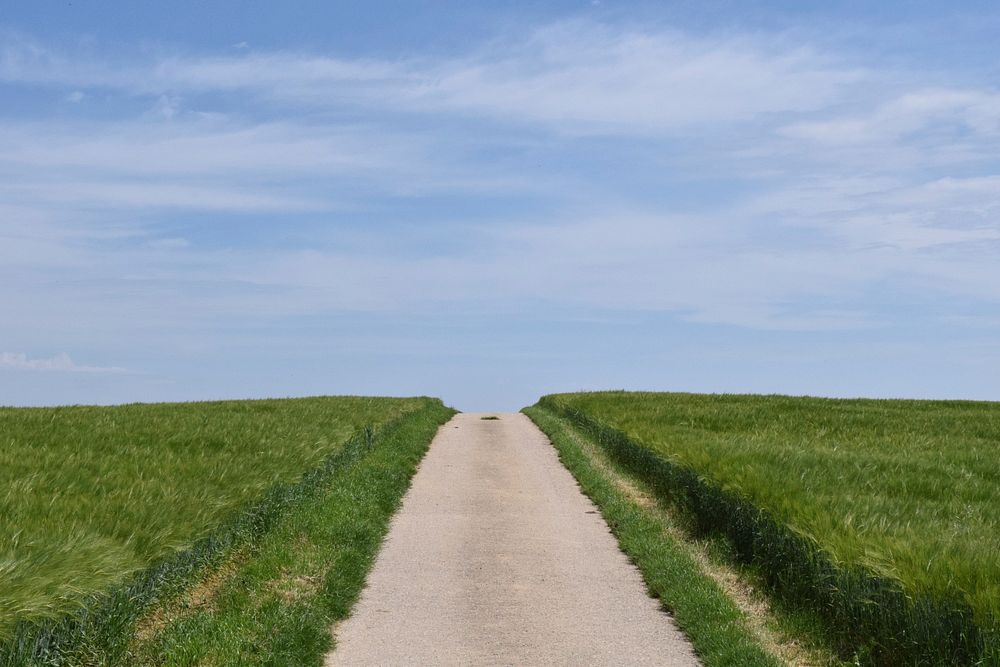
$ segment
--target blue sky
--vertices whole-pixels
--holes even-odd
[[[597,388],[1000,399],[1000,54],[996,3],[740,2],[355,3],[77,2],[6,3],[0,17],[0,404],[94,403],[325,394],[429,394],[465,410],[517,409],[547,392]]]

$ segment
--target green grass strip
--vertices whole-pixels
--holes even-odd
[[[301,502],[258,542],[249,556],[240,559],[222,581],[184,607],[175,610],[159,631],[129,653],[128,665],[321,665],[332,644],[331,626],[348,615],[375,560],[390,521],[438,427],[455,413],[438,403],[403,421],[353,464],[337,469],[315,494]]]
[[[669,533],[660,516],[639,506],[623,494],[605,472],[599,470],[576,442],[568,425],[558,415],[536,406],[523,410],[549,438],[558,451],[561,461],[577,480],[583,490],[597,505],[623,550],[640,569],[651,594],[658,598],[690,640],[696,652],[707,667],[745,667],[782,665],[781,661],[766,651],[749,630],[743,613],[717,584]]]
[[[428,445],[438,425],[447,420],[454,412],[435,399],[425,399],[422,406],[376,429],[372,427],[363,428],[340,449],[294,483],[275,484],[263,498],[253,502],[189,548],[140,573],[128,583],[90,596],[79,610],[56,619],[18,623],[12,639],[0,645],[0,666],[13,667],[28,665],[108,665],[131,664],[136,662],[134,636],[137,624],[156,609],[168,604],[202,579],[205,573],[219,566],[238,549],[249,548],[253,554],[292,517],[313,510],[317,498],[324,497],[333,482],[345,472],[364,467],[368,475],[380,474],[370,468],[374,456],[388,470],[397,465],[410,472],[390,477],[405,490],[409,475]],[[342,500],[342,510],[353,516],[354,508],[377,498],[388,504],[386,522],[396,504],[373,489],[356,489],[356,494]],[[371,535],[378,527],[360,523],[356,532],[346,536],[347,540],[357,539],[358,544],[349,546],[365,553],[377,551],[378,542],[371,546]],[[352,562],[345,562],[345,571],[358,566]],[[358,578],[354,573],[346,575],[352,582]],[[291,662],[264,663],[258,664],[295,664]]]
[[[714,485],[689,468],[662,458],[649,448],[587,414],[559,402],[556,397],[546,396],[539,401],[539,405],[565,418],[592,437],[614,460],[648,484],[657,496],[690,514],[700,534],[725,536],[738,560],[760,569],[771,592],[793,608],[800,607],[821,617],[832,648],[843,657],[864,665],[1000,665],[1000,651],[996,636],[975,625],[973,611],[965,601],[908,595],[896,581],[858,567],[840,567],[812,541],[794,531],[746,499]]]

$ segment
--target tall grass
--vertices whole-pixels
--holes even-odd
[[[337,397],[303,399],[36,409],[0,408],[0,642],[11,638],[16,628],[59,617],[93,603],[94,596],[132,579],[138,572],[155,573],[155,565],[209,537],[242,508],[262,499],[279,484],[293,482],[340,451],[353,434],[378,426],[420,408],[426,399]]]
[[[691,512],[701,530],[726,534],[740,559],[760,565],[774,590],[791,602],[808,606],[828,620],[831,638],[839,650],[872,664],[995,664],[998,660],[997,619],[1000,608],[1000,404],[959,402],[839,400],[761,396],[718,396],[608,392],[549,396],[540,402],[590,430],[609,450],[653,483],[660,492]]]

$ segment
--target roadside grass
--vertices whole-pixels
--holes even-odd
[[[334,471],[352,461],[377,438],[378,432],[419,411],[441,406],[435,399],[333,398],[39,409],[0,409],[0,476],[7,486],[0,507],[0,664],[109,664],[101,657],[119,650],[140,614],[180,593],[201,572],[244,543],[267,532],[284,513]]]
[[[768,587],[788,609],[803,609],[822,618],[827,641],[842,657],[866,664],[999,664],[997,621],[1000,590],[1000,404],[948,401],[837,400],[772,396],[730,396],[603,392],[546,396],[539,403],[581,427],[626,468],[647,482],[658,496],[686,512],[699,534],[724,536],[732,556],[759,571]]]
[[[583,490],[597,505],[623,550],[640,569],[651,594],[658,598],[690,640],[699,657],[707,667],[734,667],[777,666],[784,663],[763,647],[748,625],[748,619],[713,579],[705,574],[702,567],[682,542],[673,535],[662,514],[638,497],[641,491],[625,488],[615,477],[588,449],[586,442],[559,416],[536,405],[523,410],[549,438],[558,451],[560,459],[575,477]]]
[[[250,554],[239,554],[220,568],[208,573],[202,582],[166,612],[145,620],[155,626],[130,647],[128,665],[320,665],[332,645],[331,624],[346,617],[358,596],[395,511],[416,468],[438,427],[455,413],[438,404],[401,423],[353,464],[337,469],[315,493],[298,505],[271,531],[251,547]]]

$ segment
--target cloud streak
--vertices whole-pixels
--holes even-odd
[[[697,37],[675,30],[611,29],[591,22],[570,21],[535,29],[526,36],[499,38],[479,51],[451,59],[433,60],[420,57],[390,61],[350,59],[283,51],[204,57],[163,56],[138,64],[118,66],[99,60],[80,61],[27,40],[9,37],[7,47],[0,52],[0,81],[112,89],[154,97],[226,92],[247,94],[269,102],[324,109],[357,106],[369,111],[464,114],[497,120],[542,124],[558,132],[648,134],[678,131],[693,126],[748,121],[761,114],[812,111],[832,102],[846,90],[871,78],[863,69],[840,62],[804,46],[742,36]]]
[[[33,358],[24,353],[0,352],[0,369],[24,371],[113,374],[128,373],[127,369],[119,367],[104,367],[80,365],[74,362],[72,358],[66,353],[60,353],[50,358]]]

